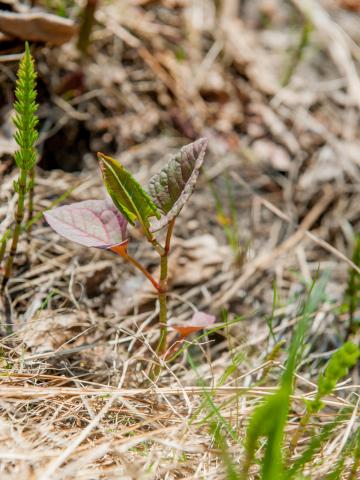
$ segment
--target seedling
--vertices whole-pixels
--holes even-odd
[[[35,169],[37,154],[34,145],[38,137],[37,127],[38,121],[36,114],[37,107],[36,100],[36,75],[33,58],[30,53],[29,45],[26,42],[25,49],[25,53],[21,61],[18,73],[18,77],[15,94],[16,98],[14,105],[16,113],[14,120],[15,125],[17,129],[15,136],[15,140],[20,148],[14,154],[15,162],[19,170],[18,180],[14,182],[14,186],[15,190],[18,194],[18,198],[15,216],[15,225],[13,229],[9,229],[4,235],[1,240],[0,253],[0,263],[5,253],[7,241],[12,237],[11,245],[2,282],[2,289],[5,287],[11,275],[14,260],[20,235],[23,225],[26,195],[29,194],[29,221],[32,217],[33,203],[33,193]]]
[[[149,192],[145,191],[132,175],[118,161],[101,153],[98,154],[103,181],[110,198],[102,200],[89,200],[49,210],[44,215],[50,226],[58,233],[68,239],[85,246],[110,250],[132,264],[146,276],[156,290],[159,303],[159,314],[160,336],[156,350],[158,356],[164,356],[167,350],[167,298],[168,258],[175,221],[181,210],[192,194],[204,159],[207,143],[206,139],[200,139],[195,142],[183,147],[177,154],[173,156],[165,167],[151,178],[148,185]],[[160,277],[156,280],[149,271],[128,253],[129,237],[127,233],[129,224],[133,226],[138,224],[144,237],[152,246],[160,257]],[[165,243],[161,244],[156,236],[161,229],[166,229]]]

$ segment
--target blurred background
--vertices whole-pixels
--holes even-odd
[[[12,157],[15,148],[12,106],[17,67],[26,40],[30,42],[38,72],[38,96],[40,124],[38,175],[35,208],[40,212],[67,190],[77,187],[71,195],[76,200],[102,196],[95,152],[101,151],[117,158],[142,181],[148,179],[178,147],[203,136],[209,138],[209,151],[199,188],[187,210],[182,214],[176,234],[180,239],[194,242],[187,247],[183,242],[175,270],[192,260],[190,270],[177,275],[179,285],[197,286],[195,296],[199,305],[216,310],[231,305],[235,313],[242,313],[255,306],[267,312],[271,306],[272,282],[276,281],[279,294],[285,298],[303,289],[320,266],[332,269],[336,278],[332,286],[336,298],[343,298],[349,265],[342,257],[351,257],[360,220],[360,153],[359,119],[360,3],[355,0],[217,0],[142,0],[100,1],[50,0],[26,2],[15,0],[1,0],[0,5],[0,163],[2,231],[12,222],[8,207],[14,201],[12,183],[15,173]],[[101,285],[109,276],[108,269],[99,268],[93,279],[85,278],[87,297],[94,298],[102,295]],[[44,262],[34,250],[32,257],[18,257],[25,273],[28,266]],[[44,245],[43,223],[33,234],[41,249]],[[30,298],[35,288],[24,283],[15,287]],[[106,312],[108,298],[98,302],[101,314]],[[110,291],[116,296],[114,273]],[[151,266],[152,259],[139,247]],[[19,312],[29,307],[19,302]]]
[[[14,325],[14,333],[0,340],[0,367],[3,372],[0,433],[2,444],[0,475],[5,479],[51,478],[43,468],[58,469],[58,479],[137,478],[225,478],[210,423],[216,419],[221,431],[228,420],[232,455],[243,466],[243,441],[250,413],[278,384],[293,330],[301,315],[310,320],[294,398],[308,399],[326,360],[348,337],[358,345],[360,337],[359,259],[360,249],[360,0],[0,0],[0,239],[13,223],[17,195],[13,183],[18,173],[14,161],[13,101],[17,70],[27,40],[36,63],[40,131],[34,193],[35,220],[31,232],[21,235],[12,276],[0,301],[0,322]],[[163,369],[152,397],[144,370],[150,365],[159,332],[154,293],[132,267],[111,253],[97,249],[87,249],[59,237],[44,221],[42,213],[53,205],[104,197],[96,154],[98,150],[117,159],[144,184],[179,148],[201,137],[208,138],[208,149],[196,190],[176,222],[169,263],[169,325],[188,321],[197,309],[217,316],[213,332],[189,339],[183,354]],[[343,382],[320,419],[325,428],[334,420],[333,444],[323,435],[324,447],[317,456],[312,478],[341,478],[336,474],[325,477],[345,451],[360,458],[360,443],[347,443],[352,426],[357,424],[359,371],[351,371],[353,383]],[[138,228],[131,228],[130,250],[147,269],[157,276],[158,257],[141,238]],[[289,416],[289,432],[300,422],[305,403],[295,402]],[[108,397],[112,387],[127,388],[123,398]],[[306,430],[301,449],[322,430]],[[170,327],[169,345],[179,337]]]

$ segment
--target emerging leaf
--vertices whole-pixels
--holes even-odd
[[[99,153],[100,165],[105,186],[115,205],[118,209],[133,226],[137,219],[145,228],[149,228],[149,217],[155,216],[160,219],[160,214],[155,204],[148,194],[143,190],[141,186],[129,172],[118,162],[112,158]]]
[[[85,246],[101,248],[111,248],[123,246],[125,249],[128,243],[127,236],[127,221],[114,207],[103,200],[89,200],[60,207],[48,211],[43,214],[51,227],[59,234],[70,240]]]
[[[150,231],[154,232],[160,229],[166,225],[179,214],[182,208],[190,197],[195,187],[199,172],[204,159],[207,143],[206,138],[202,138],[197,141],[183,147],[180,152],[173,156],[165,167],[157,174],[152,177],[149,182],[149,188],[150,194],[156,204],[164,214],[159,221],[152,221]]]
[[[187,322],[182,324],[172,325],[172,326],[177,332],[180,336],[180,340],[184,339],[189,335],[196,332],[200,331],[200,330],[209,328],[213,325],[216,320],[216,317],[201,311],[198,311],[193,314],[193,316],[191,320]]]

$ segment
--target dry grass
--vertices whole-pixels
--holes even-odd
[[[48,208],[58,196],[73,188],[66,201],[101,197],[101,184],[93,152],[100,150],[113,154],[141,180],[147,179],[176,147],[203,134],[209,138],[209,152],[199,188],[177,223],[170,269],[172,292],[169,303],[171,320],[189,320],[194,307],[218,315],[218,332],[189,341],[187,350],[197,367],[192,368],[185,353],[166,366],[154,385],[147,377],[157,339],[156,308],[151,291],[133,270],[111,254],[82,248],[61,239],[41,220],[33,226],[31,237],[22,236],[15,274],[0,305],[1,320],[14,325],[14,334],[1,338],[0,433],[0,479],[213,479],[227,478],[208,425],[216,418],[211,401],[236,434],[229,447],[236,462],[242,464],[245,429],[254,406],[275,388],[287,354],[283,353],[269,364],[268,356],[277,341],[288,341],[298,318],[299,303],[316,272],[329,272],[325,298],[313,318],[306,354],[299,375],[287,432],[293,431],[303,410],[303,399],[313,395],[319,370],[345,337],[348,317],[341,310],[355,234],[360,223],[359,16],[340,7],[340,2],[324,0],[309,10],[314,29],[303,57],[287,87],[279,84],[301,31],[305,2],[255,1],[242,3],[241,17],[237,16],[237,2],[223,1],[217,12],[211,0],[140,2],[109,2],[100,7],[89,58],[84,64],[79,93],[69,100],[60,93],[65,74],[78,74],[77,51],[72,43],[54,50],[39,47],[36,51],[40,77],[48,82],[40,110],[43,127],[39,146],[42,166],[52,170],[39,169],[34,202],[38,212]],[[334,420],[346,407],[347,415],[311,465],[310,478],[319,479],[331,471],[351,432],[357,427],[359,375],[356,369],[349,380],[339,386],[314,428]],[[16,174],[10,160],[11,142],[5,142],[10,123],[0,125],[1,148],[6,145],[0,166],[1,234],[10,225],[15,201],[12,184]],[[226,212],[230,200],[236,205],[242,254],[237,262],[224,232],[224,224],[232,220],[215,214],[215,200],[208,182],[217,189]],[[0,63],[0,82],[3,92],[11,91],[16,63]],[[155,263],[147,247],[140,243],[135,229],[131,248],[151,270]],[[272,311],[274,281],[279,298],[272,319],[274,338],[266,325]],[[1,99],[2,114],[9,118],[9,105]],[[226,177],[234,189],[228,202]],[[224,308],[228,313],[228,324],[220,314]],[[299,453],[309,438],[301,439]]]

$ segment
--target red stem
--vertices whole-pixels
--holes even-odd
[[[127,253],[124,252],[121,256],[126,260],[128,261],[144,274],[147,278],[152,284],[156,290],[160,292],[161,290],[159,283],[158,283],[146,268],[142,265],[134,258]]]

